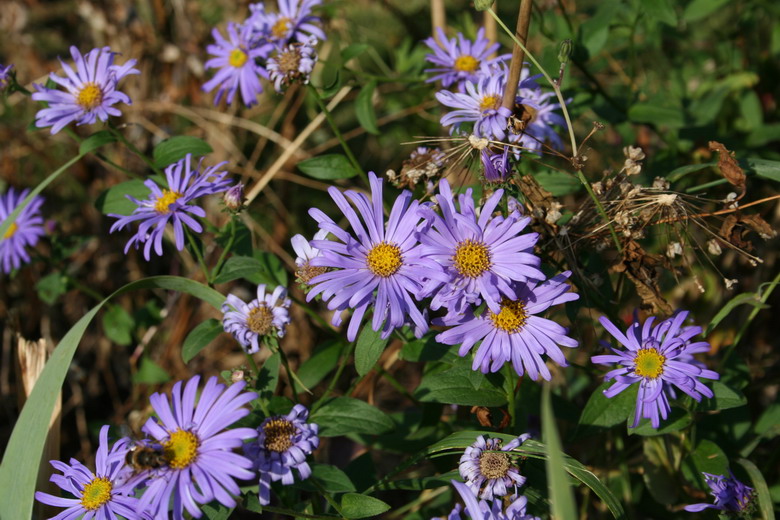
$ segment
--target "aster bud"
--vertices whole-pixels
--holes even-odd
[[[493,4],[495,0],[474,0],[474,6],[477,11],[485,11],[489,9]]]
[[[242,209],[244,200],[244,186],[242,183],[238,183],[225,192],[223,196],[223,201],[225,205],[230,211],[237,212]]]
[[[11,83],[13,78],[12,77],[11,69],[13,68],[13,65],[9,65],[4,68],[0,63],[0,92],[4,91]]]
[[[567,64],[571,55],[572,51],[572,42],[570,39],[566,39],[561,42],[559,47],[558,56],[558,61],[563,65]]]

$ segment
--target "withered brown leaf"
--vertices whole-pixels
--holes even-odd
[[[754,231],[765,240],[774,237],[777,233],[761,216],[756,214],[750,215],[743,215],[739,213],[729,214],[725,219],[718,234],[733,245],[739,248],[749,252],[753,250],[753,245],[746,237],[750,230]]]
[[[746,175],[735,159],[730,151],[721,143],[714,141],[709,141],[709,147],[710,151],[717,151],[719,154],[718,166],[727,181],[739,189],[740,193],[744,194],[746,187]]]
[[[612,272],[624,273],[634,284],[638,294],[642,300],[642,307],[651,308],[653,313],[659,315],[669,315],[673,312],[670,305],[662,296],[657,282],[658,274],[657,267],[668,267],[668,262],[664,256],[647,253],[637,242],[632,240],[627,244],[623,251],[623,258],[616,264],[611,267]]]

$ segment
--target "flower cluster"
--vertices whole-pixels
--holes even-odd
[[[36,116],[36,126],[40,128],[51,127],[51,133],[55,134],[73,121],[78,125],[94,123],[98,119],[105,122],[109,116],[120,116],[121,112],[113,106],[118,103],[132,104],[128,95],[118,90],[118,82],[128,75],[141,73],[134,67],[136,60],[130,59],[121,66],[113,64],[116,54],[107,47],[93,49],[84,56],[73,45],[70,49],[75,65],[75,71],[68,65],[61,61],[65,78],[52,73],[49,80],[64,88],[66,92],[35,84],[36,92],[32,94],[32,99],[48,103],[48,107],[40,110]]]
[[[713,391],[696,378],[703,378],[716,380],[720,378],[716,372],[706,369],[703,364],[693,358],[693,354],[709,351],[709,342],[691,340],[703,331],[700,326],[683,326],[689,312],[679,310],[675,315],[654,325],[656,319],[652,316],[641,324],[636,316],[624,335],[607,317],[600,317],[600,323],[626,350],[612,347],[608,342],[602,341],[601,345],[612,350],[613,354],[598,355],[591,358],[592,362],[599,364],[617,364],[618,368],[607,373],[604,379],[616,382],[603,392],[610,399],[634,384],[639,383],[633,426],[638,426],[641,418],[648,418],[654,428],[658,428],[662,419],[666,419],[671,411],[669,400],[676,397],[675,387],[699,402],[704,397],[713,397]]]
[[[208,46],[207,51],[213,57],[204,64],[207,69],[219,69],[213,77],[202,86],[206,93],[216,89],[215,106],[224,98],[229,105],[239,90],[243,104],[249,107],[257,103],[257,98],[264,91],[259,78],[269,79],[273,84],[277,92],[281,92],[292,83],[307,83],[317,59],[316,48],[319,40],[325,39],[325,34],[318,25],[320,19],[310,13],[313,7],[320,4],[322,0],[279,0],[278,12],[267,12],[263,3],[250,4],[251,15],[241,23],[228,23],[226,40],[216,27],[212,33],[216,43]]]
[[[35,196],[10,225],[0,239],[0,268],[6,275],[14,269],[18,269],[22,264],[30,262],[30,257],[26,250],[27,247],[34,247],[44,233],[43,219],[39,212],[43,202],[43,197]],[[0,222],[4,222],[9,216],[27,197],[29,189],[18,193],[12,187],[5,194],[0,196]]]
[[[373,313],[371,326],[385,337],[397,328],[411,323],[418,338],[429,328],[428,310],[446,309],[446,316],[432,320],[434,324],[453,327],[437,336],[437,341],[452,345],[461,344],[460,355],[465,356],[478,341],[482,342],[472,365],[475,370],[496,371],[510,360],[518,374],[528,373],[532,379],[552,377],[543,358],[545,354],[562,366],[567,362],[558,346],[577,347],[577,342],[566,335],[566,329],[552,321],[536,316],[553,305],[577,299],[577,294],[569,293],[568,272],[548,280],[539,268],[541,261],[532,251],[539,235],[524,232],[530,220],[515,209],[506,215],[495,214],[503,197],[503,190],[498,190],[479,208],[475,207],[471,189],[456,197],[446,180],[441,180],[434,206],[413,201],[411,192],[405,190],[396,198],[386,222],[382,201],[382,181],[370,172],[371,197],[348,189],[344,194],[332,187],[329,193],[350,224],[353,233],[341,229],[334,220],[317,208],[308,211],[323,232],[334,236],[335,240],[320,238],[311,241],[312,254],[306,258],[305,265],[328,270],[307,279],[311,286],[306,299],[321,295],[334,312],[333,325],[341,324],[343,310],[354,309],[347,333],[350,342],[356,337],[360,324],[369,308]],[[483,303],[488,307],[479,315],[478,310]],[[430,299],[421,307],[417,302]]]

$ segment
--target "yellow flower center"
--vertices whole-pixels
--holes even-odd
[[[98,509],[111,499],[111,494],[113,485],[110,480],[104,477],[96,477],[84,487],[82,494],[81,503],[82,507],[88,511],[93,511]]]
[[[470,278],[474,278],[480,275],[491,267],[490,251],[484,243],[468,239],[459,243],[453,257],[454,265],[458,272],[462,275]]]
[[[3,239],[8,239],[12,237],[16,232],[18,229],[18,224],[14,221],[9,227],[3,236]]]
[[[289,449],[293,444],[293,437],[297,430],[296,426],[291,422],[282,418],[276,418],[269,421],[263,428],[265,435],[264,447],[268,450],[281,453]]]
[[[248,59],[248,55],[245,51],[240,48],[235,48],[230,53],[228,61],[230,65],[236,68],[240,68],[246,63]]]
[[[400,248],[396,245],[385,242],[381,242],[372,248],[367,255],[366,261],[368,269],[376,275],[384,278],[388,277],[396,273],[401,266],[403,261]]]
[[[643,348],[638,351],[634,360],[634,371],[636,375],[640,377],[654,379],[662,375],[666,358],[654,348]]]
[[[260,303],[260,305],[250,310],[247,320],[247,327],[253,332],[259,335],[267,335],[273,330],[273,314],[266,303]]]
[[[158,198],[155,204],[155,209],[158,213],[162,214],[166,214],[170,212],[169,206],[174,203],[184,195],[164,188],[162,196]]]
[[[501,100],[498,95],[489,95],[482,98],[479,107],[482,112],[489,110],[496,110],[499,108],[499,104]]]
[[[80,91],[77,97],[77,104],[86,110],[92,110],[101,104],[103,99],[103,93],[100,87],[94,83],[87,83]]]
[[[198,437],[192,432],[179,429],[171,434],[168,440],[162,445],[165,459],[168,463],[169,467],[176,469],[182,469],[187,467],[196,459],[198,448],[200,444]]]
[[[489,317],[495,327],[509,333],[515,333],[520,331],[524,326],[528,317],[525,308],[525,302],[521,300],[513,301],[503,298],[501,304],[501,310],[497,314],[489,311]]]
[[[271,30],[272,36],[277,39],[280,39],[286,36],[291,22],[290,18],[282,17],[272,26]]]
[[[313,266],[307,261],[296,270],[296,276],[301,283],[307,284],[310,280],[319,275],[327,272],[328,268],[325,267]]]
[[[472,73],[478,68],[479,62],[477,59],[472,56],[468,55],[462,55],[455,60],[454,66],[455,70],[460,71]]]
[[[496,479],[503,478],[511,467],[509,457],[504,453],[488,452],[484,452],[480,455],[479,462],[480,473],[489,479]]]

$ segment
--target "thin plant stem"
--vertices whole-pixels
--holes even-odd
[[[163,175],[162,170],[155,165],[155,163],[144,154],[116,128],[109,123],[108,127],[111,132],[134,154],[140,158],[144,163],[158,175]]]
[[[325,489],[316,478],[309,480],[317,489],[320,493],[331,506],[340,516],[341,518],[346,519],[340,505],[336,501]]]
[[[431,0],[432,35],[437,42],[441,44],[438,40],[438,33],[437,29],[440,28],[446,32],[446,13],[444,0]]]
[[[258,379],[260,370],[253,356],[245,351],[245,354],[249,362],[249,364],[254,376],[255,382],[256,383]],[[265,416],[268,417],[270,416],[270,412],[264,400],[259,395],[257,400]]]
[[[283,350],[277,345],[276,348],[280,355],[282,363],[287,373],[291,387],[294,401],[297,403],[299,402],[298,396],[298,392],[296,385],[300,386],[303,392],[312,393],[305,385],[290,367],[289,362]]]
[[[533,0],[521,0],[517,23],[515,36],[518,38],[514,46],[505,88],[502,101],[502,106],[512,112],[514,107],[517,91],[522,69],[526,42],[530,23]],[[492,6],[490,10],[492,13]]]
[[[517,389],[515,373],[509,364],[504,365],[507,381],[507,399],[508,401],[507,406],[510,416],[510,427],[514,427],[516,424],[516,391]]]
[[[229,238],[227,243],[220,256],[215,267],[212,272],[213,277],[216,278],[219,274],[222,268],[224,262],[234,243],[236,234],[236,216],[231,216],[229,233]]]
[[[313,413],[322,406],[335,387],[340,377],[355,346],[355,342],[350,342],[344,350],[337,369],[327,388],[320,398],[311,406],[311,412]]]
[[[350,162],[357,172],[366,180],[368,179],[367,175],[361,168],[359,163],[346,142],[336,124],[330,112],[321,97],[317,88],[310,84],[309,89],[313,94],[320,109],[326,117],[326,119]]]
[[[199,247],[198,246],[189,230],[185,226],[184,230],[187,237],[188,242],[193,252],[193,256],[195,256],[203,272],[207,282],[210,285],[212,285],[210,273]]]

